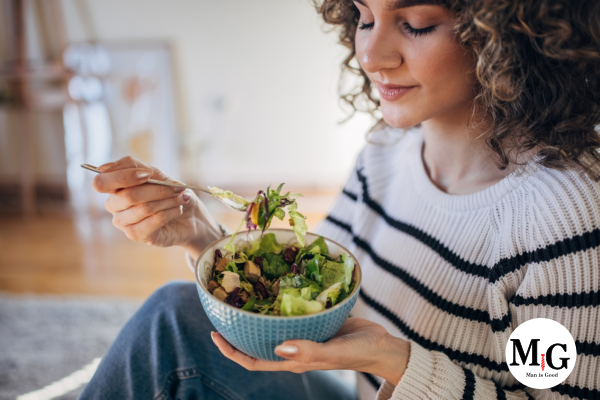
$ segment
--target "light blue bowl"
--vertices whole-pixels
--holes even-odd
[[[209,318],[219,333],[235,347],[246,354],[259,359],[281,362],[282,358],[274,354],[274,348],[285,341],[292,339],[304,339],[319,342],[323,342],[329,339],[336,333],[347,318],[356,301],[360,287],[362,275],[358,261],[347,249],[335,242],[326,238],[330,253],[335,256],[345,252],[351,255],[355,261],[354,279],[357,283],[351,295],[340,303],[320,313],[310,315],[293,317],[272,316],[252,313],[238,309],[223,302],[212,296],[207,289],[207,285],[210,279],[214,256],[214,251],[221,248],[229,242],[230,235],[214,242],[202,252],[196,264],[196,284],[202,305]],[[292,244],[297,242],[295,234],[291,229],[268,229],[265,233],[274,233],[279,243],[284,244]],[[243,246],[246,241],[246,232],[240,232],[235,239],[236,246]],[[305,237],[307,246],[320,236],[309,233]],[[260,238],[260,231],[254,231],[249,234],[248,241],[252,241]]]

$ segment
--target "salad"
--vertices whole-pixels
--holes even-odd
[[[269,185],[266,191],[259,190],[254,200],[250,201],[230,191],[221,189],[216,187],[208,187],[212,195],[219,198],[226,199],[240,205],[246,206],[246,213],[229,242],[224,248],[232,253],[236,253],[233,242],[237,233],[245,222],[248,232],[261,228],[263,233],[269,226],[274,216],[282,220],[285,218],[285,209],[286,207],[290,218],[289,221],[292,228],[296,234],[299,244],[304,247],[304,235],[309,231],[305,221],[306,217],[297,211],[297,206],[296,199],[303,196],[301,193],[290,193],[280,194],[284,183],[281,183],[277,189],[271,189]]]
[[[215,250],[211,279],[208,285],[209,292],[222,301],[246,311],[268,315],[295,316],[318,313],[337,304],[346,298],[353,290],[356,283],[353,279],[354,262],[350,255],[345,253],[335,257],[329,254],[329,250],[324,238],[320,237],[307,247],[298,245],[286,246],[278,243],[274,233],[268,233],[244,248],[233,252],[225,248]]]

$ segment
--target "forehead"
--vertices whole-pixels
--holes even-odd
[[[369,3],[378,2],[383,2],[386,6],[387,11],[393,11],[398,9],[410,7],[420,5],[442,5],[445,3],[444,0],[353,0],[356,2],[368,7]]]

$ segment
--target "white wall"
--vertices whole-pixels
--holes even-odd
[[[315,186],[340,185],[345,178],[364,139],[364,134],[372,122],[369,117],[360,116],[343,125],[337,124],[345,115],[338,105],[337,86],[339,65],[345,51],[336,42],[336,35],[323,33],[322,23],[308,0],[86,0],[100,41],[167,40],[175,45],[175,68],[179,85],[182,128],[182,145],[194,155],[194,176],[204,183],[223,186],[276,184],[284,181],[295,186]],[[65,9],[68,33],[71,41],[78,42],[88,39],[73,2],[85,0],[62,0]]]

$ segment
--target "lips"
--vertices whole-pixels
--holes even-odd
[[[393,101],[397,100],[401,98],[417,86],[402,86],[398,85],[384,84],[377,82],[375,82],[377,88],[380,94],[381,98],[387,101]]]

